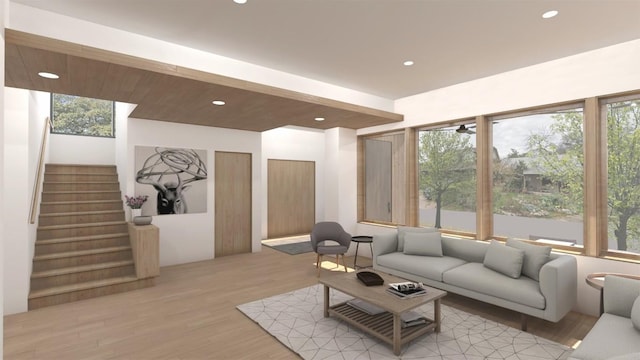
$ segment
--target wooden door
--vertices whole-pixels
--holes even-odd
[[[392,142],[386,141],[367,139],[365,142],[365,197],[366,201],[365,208],[365,220],[392,222]]]
[[[252,164],[251,153],[215,152],[215,257],[221,256],[252,252],[252,235],[252,173],[251,168]]]
[[[309,161],[300,161],[268,159],[268,238],[272,238],[305,234],[309,234],[315,222],[315,162]]]

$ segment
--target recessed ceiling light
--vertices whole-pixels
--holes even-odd
[[[212,101],[213,104],[217,106],[221,106],[225,105],[225,101],[219,100],[216,100]]]
[[[323,121],[326,119],[323,117],[315,117],[315,119],[313,120],[319,121]]]
[[[246,0],[233,0],[235,3],[240,4],[244,4],[248,1]]]
[[[410,66],[414,65],[414,62],[410,60],[406,60],[408,61],[404,61],[403,64],[405,66]]]
[[[39,72],[38,75],[44,78],[51,79],[59,79],[59,75],[55,74],[56,73],[44,72]]]
[[[556,10],[551,10],[546,12],[541,16],[545,19],[547,19],[555,17],[559,12]]]

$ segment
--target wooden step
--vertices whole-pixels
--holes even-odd
[[[67,182],[59,181],[45,181],[43,184],[43,191],[46,192],[73,191],[120,191],[119,182],[91,181],[65,181]]]
[[[104,222],[123,221],[125,220],[125,214],[123,209],[118,210],[98,211],[74,212],[42,214],[39,217],[38,226],[44,226],[60,225],[71,224],[80,224]]]
[[[44,240],[37,240],[35,244],[35,255],[44,255],[57,252],[63,252],[78,251],[109,247],[124,246],[130,245],[129,234],[127,233],[114,233],[112,234],[85,236],[63,238],[59,238]]]
[[[102,296],[148,287],[154,285],[154,278],[138,279],[134,276],[126,276],[122,277],[117,277],[101,280],[91,281],[74,284],[58,286],[36,291],[31,291],[29,295],[28,308],[31,310],[43,307]]]
[[[59,238],[64,238],[97,235],[102,235],[128,232],[127,221],[114,221],[112,222],[101,222],[95,223],[75,224],[63,225],[41,226],[37,227],[37,240],[45,240]]]
[[[37,291],[52,287],[73,284],[109,278],[135,275],[135,268],[133,260],[116,261],[100,263],[55,269],[45,271],[33,272],[31,276],[31,291]]]
[[[60,213],[69,212],[97,211],[120,210],[124,209],[122,198],[117,200],[104,200],[82,201],[71,201],[49,202],[42,202],[40,206],[40,214]]]
[[[131,246],[118,246],[114,247],[94,249],[54,253],[33,256],[33,272],[39,272],[68,267],[80,266],[106,262],[120,261],[132,259],[132,253]]]
[[[117,189],[112,191],[58,191],[42,192],[42,202],[78,201],[107,200],[121,200],[121,192]]]
[[[53,174],[53,173],[76,174],[117,174],[117,169],[115,165],[95,165],[73,164],[45,164],[45,173]]]
[[[56,173],[44,173],[44,182],[62,182],[77,181],[82,182],[86,181],[117,182],[119,181],[117,174],[113,173],[96,174],[94,173],[67,173],[60,172]]]

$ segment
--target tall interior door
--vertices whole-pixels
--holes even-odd
[[[315,161],[301,161],[268,159],[268,237],[272,238],[305,234],[309,234],[315,222]]]
[[[251,186],[252,182],[251,161],[251,153],[220,152],[216,151],[215,157],[215,257],[221,256],[251,252],[252,234],[252,201]]]
[[[386,141],[367,139],[365,142],[365,190],[366,194],[365,215],[365,220],[371,220],[388,222],[392,222],[392,142]]]

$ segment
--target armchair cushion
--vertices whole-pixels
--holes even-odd
[[[434,232],[430,233],[408,233],[405,235],[404,250],[404,254],[411,255],[433,256],[442,257],[443,255],[442,249],[441,234],[438,232]]]
[[[631,314],[631,320],[634,327],[638,330],[640,330],[640,296],[638,296],[634,302],[632,307]]]

